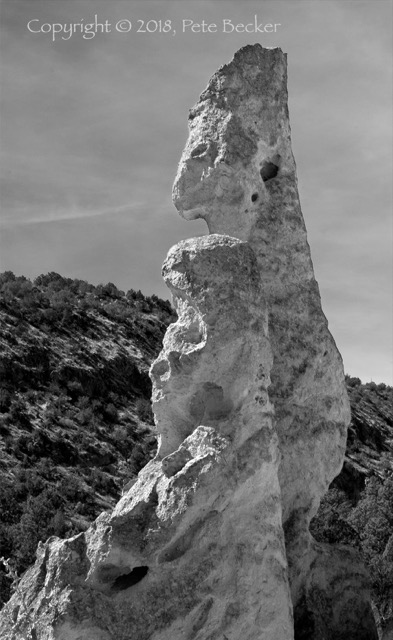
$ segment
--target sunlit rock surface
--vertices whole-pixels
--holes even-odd
[[[212,233],[223,233],[248,241],[256,254],[262,282],[262,299],[267,301],[269,312],[269,333],[274,359],[269,396],[274,405],[283,458],[280,475],[285,522],[309,519],[318,507],[319,499],[342,467],[350,408],[345,387],[342,362],[322,311],[318,286],[315,280],[297,188],[296,169],[291,147],[286,81],[286,57],[279,48],[267,50],[257,45],[241,49],[230,64],[222,67],[212,78],[196,105],[190,112],[190,135],[180,163],[174,190],[174,203],[185,218],[203,217]]]
[[[213,235],[180,243],[172,249],[164,265],[164,276],[172,292],[179,320],[169,327],[160,356],[152,365],[153,401],[160,441],[157,457],[142,470],[137,481],[122,498],[111,515],[103,514],[86,533],[67,541],[53,540],[40,549],[36,566],[27,573],[14,597],[3,612],[2,638],[73,639],[196,640],[230,638],[277,640],[293,638],[292,610],[281,516],[281,497],[278,476],[279,455],[272,408],[267,395],[272,357],[267,335],[266,310],[262,300],[259,272],[254,254],[248,244],[227,236]]]
[[[248,242],[256,254],[262,282],[261,303],[268,305],[269,335],[273,356],[269,397],[275,409],[275,421],[282,457],[279,473],[290,582],[294,606],[301,599],[313,552],[313,544],[308,529],[309,523],[330,483],[342,468],[350,410],[345,384],[342,361],[322,311],[318,285],[315,279],[297,187],[296,167],[292,151],[287,100],[287,56],[279,49],[263,49],[259,44],[239,49],[232,61],[216,72],[189,115],[189,137],[181,159],[173,191],[174,204],[185,219],[204,218],[211,233],[228,234]]]

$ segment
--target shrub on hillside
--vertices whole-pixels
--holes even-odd
[[[151,402],[145,398],[139,398],[136,403],[136,408],[139,419],[148,424],[154,425],[154,416],[152,411]]]

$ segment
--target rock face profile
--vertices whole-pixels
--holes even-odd
[[[181,242],[170,250],[162,271],[172,295],[179,319],[168,328],[161,353],[152,366],[153,406],[159,443],[157,456],[145,466],[112,513],[103,513],[86,532],[68,540],[50,539],[38,548],[36,564],[25,575],[1,615],[0,636],[6,640],[331,640],[372,640],[377,638],[368,597],[368,578],[354,551],[314,543],[308,525],[330,483],[341,469],[350,414],[341,359],[323,314],[299,202],[295,164],[291,148],[286,85],[286,57],[280,49],[265,49],[257,45],[241,48],[230,63],[217,70],[190,115],[190,132],[174,186],[174,204],[186,219],[205,218],[210,235]]]
[[[300,544],[298,533],[308,531],[307,523],[318,507],[320,498],[341,469],[350,414],[341,359],[322,312],[318,287],[315,280],[297,188],[296,168],[291,148],[286,82],[286,57],[280,49],[267,50],[257,45],[240,50],[229,65],[222,67],[213,77],[190,114],[190,133],[174,187],[174,203],[184,218],[203,217],[212,233],[227,234],[248,242],[255,253],[261,276],[263,296],[269,308],[269,336],[274,358],[269,395],[275,410],[275,420],[281,448],[280,483],[282,494],[283,520],[288,529],[297,529],[296,544]]]

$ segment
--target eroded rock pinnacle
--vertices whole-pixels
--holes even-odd
[[[315,544],[309,533],[309,523],[329,485],[342,466],[350,414],[341,358],[323,315],[300,206],[287,107],[286,57],[280,49],[265,49],[258,44],[240,49],[232,61],[216,72],[190,114],[190,132],[174,186],[174,203],[186,219],[205,218],[210,235],[182,242],[171,249],[162,272],[172,294],[179,318],[167,331],[161,353],[152,366],[153,402],[159,445],[156,457],[145,467],[111,514],[102,514],[87,532],[65,541],[51,539],[39,548],[36,565],[28,571],[2,614],[0,629],[5,640],[224,640],[290,640],[296,636],[313,640],[369,640],[377,637],[367,596],[367,575],[353,552]]]

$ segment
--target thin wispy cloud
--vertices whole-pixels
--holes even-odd
[[[47,213],[35,214],[30,211],[24,210],[19,212],[19,215],[14,212],[13,217],[5,217],[0,219],[0,225],[5,227],[36,225],[34,224],[58,223],[69,220],[74,220],[83,219],[106,216],[112,216],[118,214],[136,212],[143,209],[145,203],[130,203],[118,206],[101,209],[87,210],[80,210],[69,208],[62,211],[48,212]],[[30,214],[26,217],[27,212]]]

